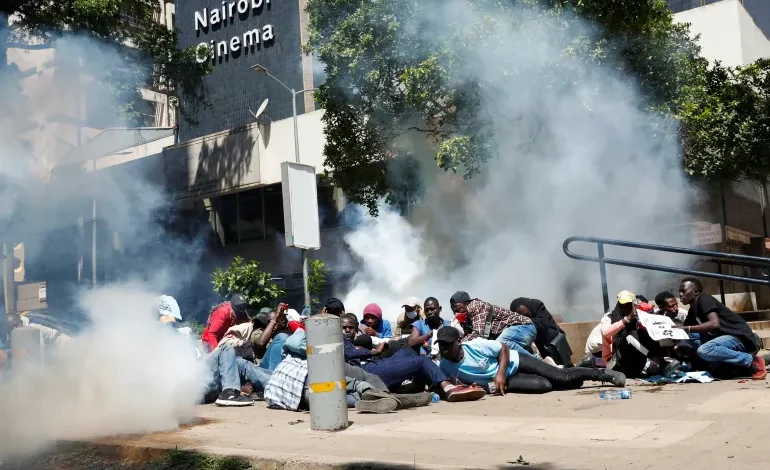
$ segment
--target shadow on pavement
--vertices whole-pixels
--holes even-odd
[[[31,458],[0,463],[0,470],[24,470],[35,469],[58,470],[258,470],[268,468],[281,468],[285,462],[259,461],[237,457],[226,457],[187,451],[164,451],[160,453],[139,453],[128,456],[119,456],[95,445],[85,444],[68,444]],[[416,464],[397,464],[372,461],[330,465],[307,464],[308,470],[401,470],[431,469],[431,462],[420,462]],[[567,470],[552,463],[532,464],[521,458],[491,467],[468,468],[468,470]],[[292,462],[291,469],[301,469],[306,467],[297,462]]]

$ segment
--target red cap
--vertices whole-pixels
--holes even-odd
[[[368,305],[363,309],[363,315],[367,315],[368,314],[373,315],[380,319],[382,319],[382,315],[383,316],[381,307],[375,303],[372,303]]]

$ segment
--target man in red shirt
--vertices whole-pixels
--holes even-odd
[[[236,325],[250,321],[246,309],[247,304],[244,298],[239,294],[233,294],[230,300],[222,303],[213,308],[207,321],[207,325],[202,334],[201,339],[204,344],[212,351],[216,348],[229,328]]]

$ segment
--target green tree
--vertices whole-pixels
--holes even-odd
[[[308,288],[311,295],[311,308],[315,309],[321,302],[319,298],[325,291],[328,281],[329,272],[326,270],[325,265],[322,260],[311,260],[309,264],[308,283]]]
[[[241,294],[246,300],[250,308],[257,309],[264,307],[274,307],[273,302],[286,293],[272,281],[272,274],[259,270],[259,263],[253,260],[245,263],[242,257],[236,257],[226,271],[218,267],[212,275],[212,282],[214,290],[224,301],[235,293]]]
[[[201,64],[196,61],[197,54],[207,54],[208,50],[178,49],[176,31],[171,31],[155,20],[161,12],[158,0],[61,0],[51,1],[29,0],[3,0],[0,4],[0,76],[9,76],[15,72],[8,63],[8,49],[39,50],[53,47],[56,40],[71,37],[87,37],[119,52],[124,59],[124,66],[114,70],[104,70],[104,76],[96,77],[98,82],[109,83],[119,100],[122,114],[130,122],[136,123],[140,116],[138,87],[147,87],[175,96],[193,109],[197,106],[205,103],[205,90],[202,79],[212,70],[207,62]],[[132,44],[134,48],[128,48],[125,44]]]
[[[480,172],[484,162],[497,155],[492,128],[494,107],[484,100],[504,77],[518,73],[516,62],[502,58],[495,64],[497,79],[474,75],[479,50],[487,46],[499,49],[513,38],[499,34],[500,30],[519,29],[516,41],[531,41],[533,49],[538,46],[534,25],[546,25],[570,40],[563,45],[565,61],[543,67],[543,74],[524,78],[535,84],[550,83],[564,87],[564,75],[578,83],[587,79],[585,73],[604,73],[607,66],[628,77],[627,86],[635,91],[639,106],[650,109],[664,117],[673,117],[679,109],[679,97],[701,77],[704,71],[697,44],[690,38],[688,25],[674,24],[672,13],[663,0],[635,1],[581,0],[466,0],[462,4],[469,14],[443,14],[440,28],[427,22],[448,3],[441,0],[310,0],[311,33],[308,48],[315,50],[326,68],[327,78],[315,96],[325,110],[324,121],[326,135],[325,162],[336,185],[344,189],[348,197],[376,214],[378,201],[384,196],[397,199],[388,178],[387,162],[411,156],[414,139],[404,145],[404,135],[419,133],[428,144],[440,169],[462,173],[467,179]],[[678,130],[676,125],[650,131],[676,137]],[[603,64],[605,68],[580,66],[584,64]]]
[[[734,68],[724,67],[719,63],[704,69],[700,79],[687,89],[682,98],[678,116],[683,125],[685,169],[691,175],[717,181],[748,180],[763,183],[770,174],[770,59],[760,59],[756,63],[743,67]]]

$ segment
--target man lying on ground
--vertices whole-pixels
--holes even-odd
[[[621,373],[608,370],[588,368],[573,368],[563,369],[552,366],[530,355],[520,354],[499,342],[480,338],[461,343],[459,332],[453,327],[442,327],[437,334],[437,340],[441,354],[440,368],[447,376],[456,378],[466,383],[475,383],[494,393],[545,393],[554,390],[569,390],[581,387],[585,380],[610,383],[618,388],[625,385],[625,376]]]
[[[381,343],[373,349],[368,349],[356,347],[348,335],[343,334],[344,344],[344,355],[346,363],[353,366],[360,367],[365,371],[379,377],[389,389],[394,389],[400,386],[407,380],[420,380],[444,393],[447,401],[454,402],[476,400],[482,398],[485,393],[482,389],[460,383],[456,384],[451,383],[444,373],[428,357],[418,355],[409,348],[401,348],[390,357],[373,359],[381,354],[383,350],[387,347],[386,343]],[[334,299],[341,308],[333,311],[344,312],[344,307],[338,299]],[[324,312],[329,313],[328,307]]]
[[[687,349],[696,348],[697,357],[706,363],[716,374],[730,376],[750,375],[755,380],[764,380],[767,374],[764,359],[756,355],[760,347],[760,342],[745,320],[710,295],[703,293],[703,286],[698,279],[690,277],[682,280],[680,284],[679,293],[682,303],[690,307],[682,328],[692,337],[691,345],[679,343],[675,348],[676,352],[688,357]]]
[[[265,400],[270,407],[295,411],[309,409],[307,357],[306,335],[303,329],[298,329],[285,343],[283,347],[286,353],[286,357],[278,366],[268,382],[264,394]],[[373,413],[384,413],[413,406],[427,405],[431,400],[424,400],[420,403],[412,397],[391,395],[381,381],[373,379],[371,384],[365,378],[377,379],[351,367],[346,369],[346,395],[348,407],[354,408],[360,412]]]
[[[483,301],[478,299],[471,299],[468,293],[459,290],[450,299],[450,306],[455,315],[466,314],[466,318],[464,327],[466,332],[462,340],[469,341],[478,338],[497,340],[507,345],[510,349],[515,350],[522,354],[533,356],[530,348],[536,337],[537,332],[532,320],[523,315]]]

